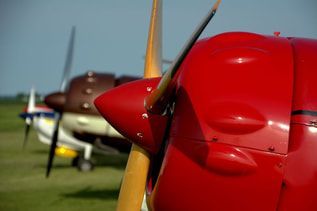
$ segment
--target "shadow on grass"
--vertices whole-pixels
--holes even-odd
[[[72,168],[76,168],[74,167],[73,167],[69,164],[53,164],[52,168],[55,169],[63,169]],[[46,169],[47,165],[46,167],[46,164],[39,164],[34,166],[37,168]]]
[[[48,149],[39,149],[35,150],[29,151],[34,154],[39,154],[42,155],[40,154],[48,155],[49,151]]]
[[[128,154],[119,154],[115,155],[94,155],[92,159],[94,164],[97,166],[107,166],[112,167],[118,169],[125,169],[126,163],[128,158]]]
[[[98,199],[103,200],[108,199],[113,200],[118,198],[119,193],[119,189],[114,189],[96,190],[89,187],[87,187],[72,193],[65,193],[61,194],[62,197],[69,198],[91,199]]]
[[[93,155],[93,157],[91,159],[95,167],[111,167],[120,170],[124,170],[126,166],[126,163],[128,158],[128,154],[118,154],[114,155]],[[60,163],[56,163],[56,161],[53,165],[53,168],[60,169],[61,169],[73,167],[77,168],[74,166],[72,166],[72,159],[68,158],[64,158],[66,162]],[[43,163],[36,165],[36,167],[41,168],[46,168],[46,163],[43,162]],[[41,153],[44,151],[39,150],[35,152],[37,153]],[[66,161],[68,160],[69,162]]]

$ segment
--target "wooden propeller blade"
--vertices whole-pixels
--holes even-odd
[[[53,134],[50,147],[49,155],[47,165],[46,174],[46,178],[48,178],[49,177],[53,162],[55,154],[55,150],[57,146],[58,136],[59,129],[59,125],[61,118],[61,114],[57,113],[56,112],[57,117],[54,119],[56,120],[55,123]]]
[[[117,205],[117,211],[138,211],[141,209],[143,198],[145,191],[146,181],[148,173],[149,167],[150,162],[149,155],[145,150],[135,144],[133,144],[130,152],[121,187]]]
[[[151,18],[148,37],[147,47],[145,59],[144,72],[144,78],[147,78],[158,77],[162,75],[162,1],[160,0],[153,0],[153,5]]]
[[[62,80],[60,87],[60,91],[63,92],[66,90],[69,79],[71,69],[72,65],[73,57],[74,47],[75,37],[76,29],[74,25],[72,28],[69,42],[68,47],[66,58],[63,75]]]
[[[164,100],[164,96],[174,76],[182,63],[197,40],[207,25],[216,13],[217,10],[222,0],[218,0],[213,6],[206,16],[198,26],[177,56],[176,58],[170,66],[168,70],[164,75],[157,88],[146,98],[145,102],[145,106],[147,110],[153,113],[160,113],[164,112],[167,103],[166,98]]]
[[[149,169],[150,162],[149,155],[145,150],[133,143],[131,150],[122,183],[118,200],[117,209],[119,211],[139,211],[141,208],[146,185],[146,181]],[[144,78],[148,78],[157,77],[161,76],[162,72],[162,4],[162,0],[153,0],[153,5],[150,25],[148,39],[146,54],[145,59],[144,74]]]

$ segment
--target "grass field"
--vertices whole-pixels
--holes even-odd
[[[0,210],[30,210],[34,211],[39,210],[56,210],[60,211],[65,210],[114,210],[115,208],[119,186],[125,166],[127,158],[126,154],[108,156],[94,155],[93,159],[96,165],[94,172],[78,172],[76,168],[70,167],[71,159],[55,157],[54,165],[49,179],[45,179],[45,171],[48,151],[49,147],[39,142],[34,131],[31,131],[28,144],[24,150],[22,150],[22,143],[24,131],[24,122],[18,118],[18,113],[22,110],[23,104],[14,102],[0,102],[0,206]]]

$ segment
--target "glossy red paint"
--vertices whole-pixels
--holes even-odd
[[[293,109],[293,115],[291,121],[289,151],[287,157],[286,163],[283,189],[282,190],[278,210],[286,211],[293,210],[317,210],[317,203],[316,199],[317,193],[317,158],[316,154],[317,144],[317,75],[316,67],[317,55],[317,40],[298,38],[292,38],[290,40],[293,47],[295,64],[295,79],[294,86]],[[309,111],[306,115],[300,113],[304,111]]]
[[[294,55],[295,73],[295,78],[294,85],[295,87],[294,92],[294,96],[293,111],[300,110],[306,110],[317,111],[317,81],[316,83],[317,75],[317,64],[316,66],[317,60],[317,41],[312,39],[295,38],[291,38],[290,41],[293,48]]]
[[[267,125],[267,121],[263,115],[260,112],[249,105],[240,103],[233,102],[229,103],[225,102],[223,103],[215,103],[214,105],[210,105],[209,110],[206,114],[206,123],[212,128],[220,132],[228,134],[237,135],[249,134],[257,131],[263,128]]]
[[[171,130],[171,135],[200,140],[210,141],[215,138],[221,143],[229,144],[266,151],[273,150],[277,153],[286,154],[288,145],[290,117],[293,91],[293,59],[292,50],[288,39],[271,36],[265,36],[249,33],[236,32],[238,33],[225,33],[201,41],[195,45],[181,67],[178,82],[177,100],[173,122],[174,126]]]
[[[156,78],[152,79],[144,79],[122,85],[109,91],[98,97],[95,101],[95,105],[104,118],[109,122],[123,135],[133,142],[154,154],[158,151],[165,132],[167,117],[148,113],[144,107],[144,99],[159,82],[160,78]]]
[[[317,53],[317,40],[294,38],[284,38],[276,36],[266,36],[250,33],[232,32],[218,35],[198,42],[191,51],[182,64],[175,79],[174,110],[166,142],[166,150],[163,154],[163,161],[161,165],[154,165],[155,170],[159,172],[157,180],[152,172],[149,177],[148,192],[151,209],[155,211],[184,210],[241,210],[246,211],[261,210],[265,211],[272,210],[292,211],[303,210],[317,210],[317,158],[316,154],[317,144],[317,73],[316,69]],[[133,141],[153,153],[157,152],[161,144],[166,125],[166,119],[157,118],[155,125],[149,120],[144,122],[141,117],[145,111],[143,103],[148,93],[146,87],[155,88],[159,79],[138,81],[106,93],[96,101],[97,106],[104,116]],[[147,142],[135,135],[142,130]]]
[[[288,39],[247,33],[238,32],[223,34],[198,42],[191,51],[180,68],[177,83],[177,96],[171,129],[168,149],[166,153],[158,180],[151,197],[153,210],[234,210],[238,208],[242,210],[275,210],[279,199],[283,176],[283,166],[288,147],[289,131],[293,89],[293,59],[292,50]]]
[[[275,210],[278,199],[283,176],[283,163],[284,156],[278,154],[243,148],[222,144],[172,137],[165,156],[158,181],[153,192],[153,197],[151,202],[154,210],[162,210],[166,211],[179,210],[198,210],[202,211],[213,210]],[[249,164],[243,164],[235,165],[236,159],[232,157],[232,162],[226,162],[220,156],[217,160],[218,164],[213,161],[215,154],[228,152],[229,151],[238,151],[252,160],[253,165],[250,170],[236,174],[233,169],[249,169]],[[212,169],[209,163],[214,163],[218,166]],[[225,147],[226,151],[222,151]]]
[[[284,183],[279,203],[278,210],[285,211],[308,210],[306,211],[317,210],[317,203],[316,199],[317,193],[317,158],[316,154],[317,144],[317,126],[308,126],[304,124],[300,124],[296,123],[291,125],[291,132],[290,147],[286,162],[284,181]]]

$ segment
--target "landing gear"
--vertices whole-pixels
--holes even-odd
[[[91,161],[86,159],[81,156],[78,156],[73,159],[71,164],[73,167],[77,167],[78,170],[84,172],[92,171],[94,169],[94,165]]]
[[[85,172],[92,171],[94,167],[93,163],[89,160],[83,159],[85,158],[80,158],[77,165],[78,170],[81,171]]]

